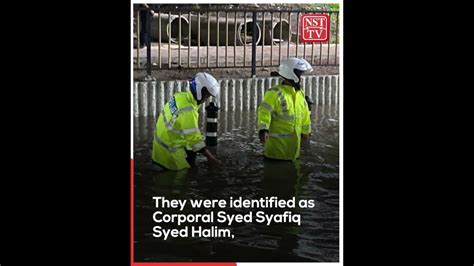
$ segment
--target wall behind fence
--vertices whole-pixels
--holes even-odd
[[[279,77],[268,77],[266,78],[224,79],[218,80],[221,87],[220,95],[215,100],[212,96],[210,100],[216,102],[222,111],[247,110],[256,110],[263,97],[265,90],[275,86],[279,81]],[[162,109],[166,103],[175,93],[188,90],[189,85],[187,80],[173,81],[153,81],[135,82],[133,89],[133,111],[134,117],[145,117],[150,116],[155,117]],[[302,87],[305,94],[313,99],[316,105],[337,105],[339,101],[339,75],[328,75],[326,76],[302,76]],[[200,109],[201,113],[204,113],[203,104]]]

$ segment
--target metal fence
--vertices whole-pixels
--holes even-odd
[[[332,66],[339,65],[339,11],[273,10],[233,9],[229,10],[210,8],[191,8],[184,6],[178,9],[169,7],[165,8],[153,9],[155,13],[151,15],[148,9],[138,8],[134,15],[134,66],[135,70],[146,69],[149,75],[152,69],[176,69],[225,68],[251,68],[254,76],[256,67],[277,67],[282,60],[288,57],[297,57],[306,59],[313,65],[325,65]],[[299,17],[307,13],[313,14],[322,13],[328,15],[331,23],[328,41],[323,43],[300,43]],[[140,34],[145,35],[145,48],[140,48]]]

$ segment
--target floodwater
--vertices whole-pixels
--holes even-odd
[[[223,168],[216,169],[207,164],[204,156],[198,154],[196,166],[186,171],[165,171],[151,162],[151,149],[156,117],[136,118],[134,122],[134,167],[135,196],[134,245],[135,261],[139,262],[180,261],[252,262],[267,261],[294,262],[298,261],[335,262],[339,261],[339,114],[337,106],[321,106],[312,112],[312,133],[310,141],[302,144],[300,159],[295,162],[275,162],[263,158],[263,147],[258,140],[255,111],[219,111],[218,146],[212,150],[224,164]],[[242,197],[246,199],[275,196],[279,198],[314,199],[317,205],[313,208],[288,210],[301,214],[301,226],[291,223],[273,224],[269,226],[258,223],[243,223],[231,226],[231,230],[236,238],[170,238],[166,240],[153,237],[153,227],[158,224],[153,221],[154,205],[153,196],[161,196],[172,199],[222,199]],[[246,213],[241,209],[224,209],[229,213]],[[182,213],[195,213],[196,211],[186,207]],[[283,213],[284,210],[274,210],[267,213]],[[201,122],[204,133],[204,121]],[[165,226],[171,229],[172,225]]]

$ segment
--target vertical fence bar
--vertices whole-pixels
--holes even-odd
[[[161,70],[162,65],[161,50],[161,13],[159,10],[158,15],[158,43],[159,41],[158,50],[159,67]]]
[[[337,59],[337,55],[338,39],[338,32],[339,16],[339,12],[337,12],[336,15],[336,26],[335,35],[336,33],[335,40],[335,65],[339,65]]]
[[[137,17],[136,15],[137,21],[136,20],[137,32],[137,44],[136,48],[137,52],[137,68],[140,69],[140,51],[139,53],[140,47],[140,38],[141,30],[140,26],[141,22],[140,17],[140,11],[137,11]]]
[[[225,66],[228,67],[228,58],[227,60],[228,52],[228,13],[229,12],[225,11],[226,17],[226,40],[225,57]]]
[[[270,31],[271,35],[270,44],[270,66],[273,66],[273,38],[274,40],[273,32],[273,28],[271,28]],[[271,26],[273,23],[273,12],[271,12],[271,18],[270,16]]]
[[[197,24],[198,34],[197,42],[198,46],[196,47],[198,47],[197,52],[197,65],[199,69],[200,67],[200,44],[201,40],[200,31],[201,25],[200,20],[200,16],[201,14],[199,10],[198,12],[198,20]]]
[[[279,40],[280,38],[279,43],[279,57],[278,64],[280,64],[281,60],[281,51],[282,35],[282,13],[280,10],[280,25]]]
[[[322,65],[322,42],[319,42],[320,47],[319,58],[319,65]]]
[[[237,33],[237,12],[234,12],[234,24],[235,28],[234,33],[235,37],[234,35],[234,67],[236,67],[236,49]]]
[[[314,42],[315,41],[311,42],[311,47],[312,45],[311,50],[311,63],[313,66],[314,62]]]
[[[262,46],[261,61],[261,65],[263,68],[264,64],[264,52],[265,36],[265,13],[263,10],[262,15]]]
[[[178,40],[178,67],[182,66],[181,65],[181,14],[183,13],[179,12],[179,17],[178,28],[179,26],[178,35],[179,33]]]
[[[216,11],[217,28],[217,35],[216,52],[216,66],[218,69],[219,65],[218,63],[219,59],[219,34],[220,36],[219,27],[219,11]]]
[[[303,59],[307,60],[306,59],[306,44],[308,43],[304,42],[303,43],[304,47],[303,45]],[[307,12],[303,12],[303,15],[307,14],[305,13]]]
[[[289,39],[288,43],[287,58],[291,57],[290,56],[290,51],[291,35],[291,12],[288,12],[288,17],[289,25],[288,30],[289,28],[288,33],[288,41]]]
[[[209,54],[210,38],[210,11],[207,11],[207,68],[209,68]]]
[[[253,23],[252,36],[252,68],[251,72],[252,77],[255,77],[256,73],[256,50],[257,32],[257,15],[256,11],[253,11],[252,14]]]
[[[189,11],[188,16],[189,27],[188,28],[188,68],[191,68],[190,61],[191,45],[191,30],[192,26],[191,17],[191,11]]]
[[[329,65],[330,55],[330,51],[331,41],[330,43],[331,37],[330,39],[331,35],[329,31],[328,33],[328,37],[327,44],[328,46],[327,65]],[[329,25],[331,21],[331,13],[329,13],[329,20],[328,18],[329,22],[328,21]]]
[[[244,15],[244,28],[245,26],[244,33],[244,37],[245,39],[243,41],[244,46],[243,63],[244,68],[246,65],[246,45],[247,29],[247,24],[246,20],[247,16],[247,12],[245,10]],[[241,34],[240,36],[242,36]]]
[[[166,29],[167,27],[167,31],[169,31],[168,42],[168,69],[171,69],[171,24],[169,22],[171,19],[171,12],[168,12],[168,16],[169,20]]]
[[[151,25],[150,10],[146,10],[146,24],[147,34],[146,38],[147,52],[147,66],[146,64],[147,70],[147,75],[150,76],[151,76],[151,29],[150,31]]]
[[[299,34],[299,30],[300,18],[299,13],[301,12],[297,12],[297,29],[296,44],[296,52],[295,57],[298,57],[299,39],[300,37]]]

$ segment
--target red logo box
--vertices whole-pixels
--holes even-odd
[[[329,38],[330,26],[330,22],[328,14],[305,14],[300,17],[300,30],[301,42],[327,42]]]

